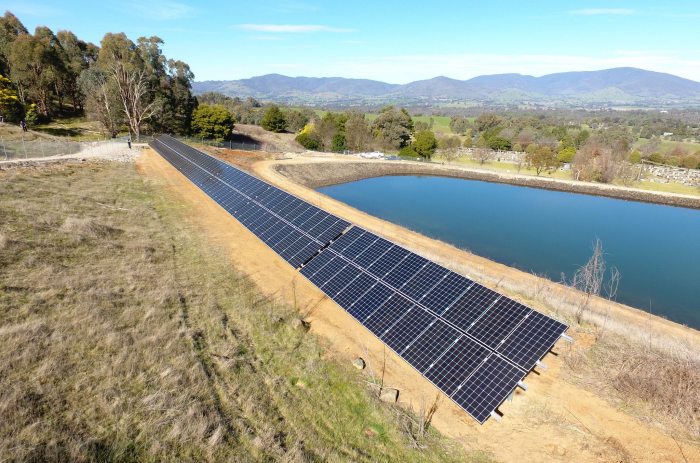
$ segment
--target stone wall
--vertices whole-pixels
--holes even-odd
[[[677,182],[685,185],[694,186],[700,186],[700,170],[696,169],[689,169],[678,167],[654,165],[642,164],[643,173],[647,175],[647,180],[656,181],[660,180],[664,183],[669,182]]]

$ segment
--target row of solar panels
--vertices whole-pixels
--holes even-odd
[[[158,152],[267,244],[295,267],[302,265],[301,273],[478,421],[482,424],[567,329],[565,325],[493,291],[355,225],[340,236],[349,227],[348,223],[238,169],[169,137],[161,137],[152,144]]]
[[[349,223],[256,178],[232,166],[167,136],[162,136],[151,144],[160,154],[271,248],[296,268],[311,258],[325,245],[338,236],[348,227]]]

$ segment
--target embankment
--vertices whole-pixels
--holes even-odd
[[[348,160],[335,158],[313,159],[301,158],[283,162],[275,167],[278,172],[295,182],[314,189],[325,186],[349,182],[367,178],[394,175],[432,175],[511,184],[513,185],[600,196],[667,205],[700,209],[700,197],[636,189],[613,185],[608,185],[586,182],[579,182],[557,179],[507,173],[491,172],[454,166],[415,162],[377,161]],[[317,163],[323,163],[322,168]]]

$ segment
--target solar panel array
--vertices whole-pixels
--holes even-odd
[[[161,155],[295,268],[358,321],[480,423],[484,423],[524,377],[549,350],[568,327],[559,322],[366,230],[351,224],[230,165],[167,136],[162,136],[151,144]]]

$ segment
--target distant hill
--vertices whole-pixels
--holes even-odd
[[[238,80],[194,82],[194,91],[199,94],[210,91],[220,92],[231,96],[248,97],[288,103],[355,103],[465,101],[502,104],[551,104],[584,106],[593,105],[700,105],[700,83],[669,74],[626,67],[595,71],[569,72],[550,74],[539,77],[517,74],[503,74],[479,76],[468,80],[457,80],[442,76],[401,85],[366,79],[293,77],[273,74]]]

